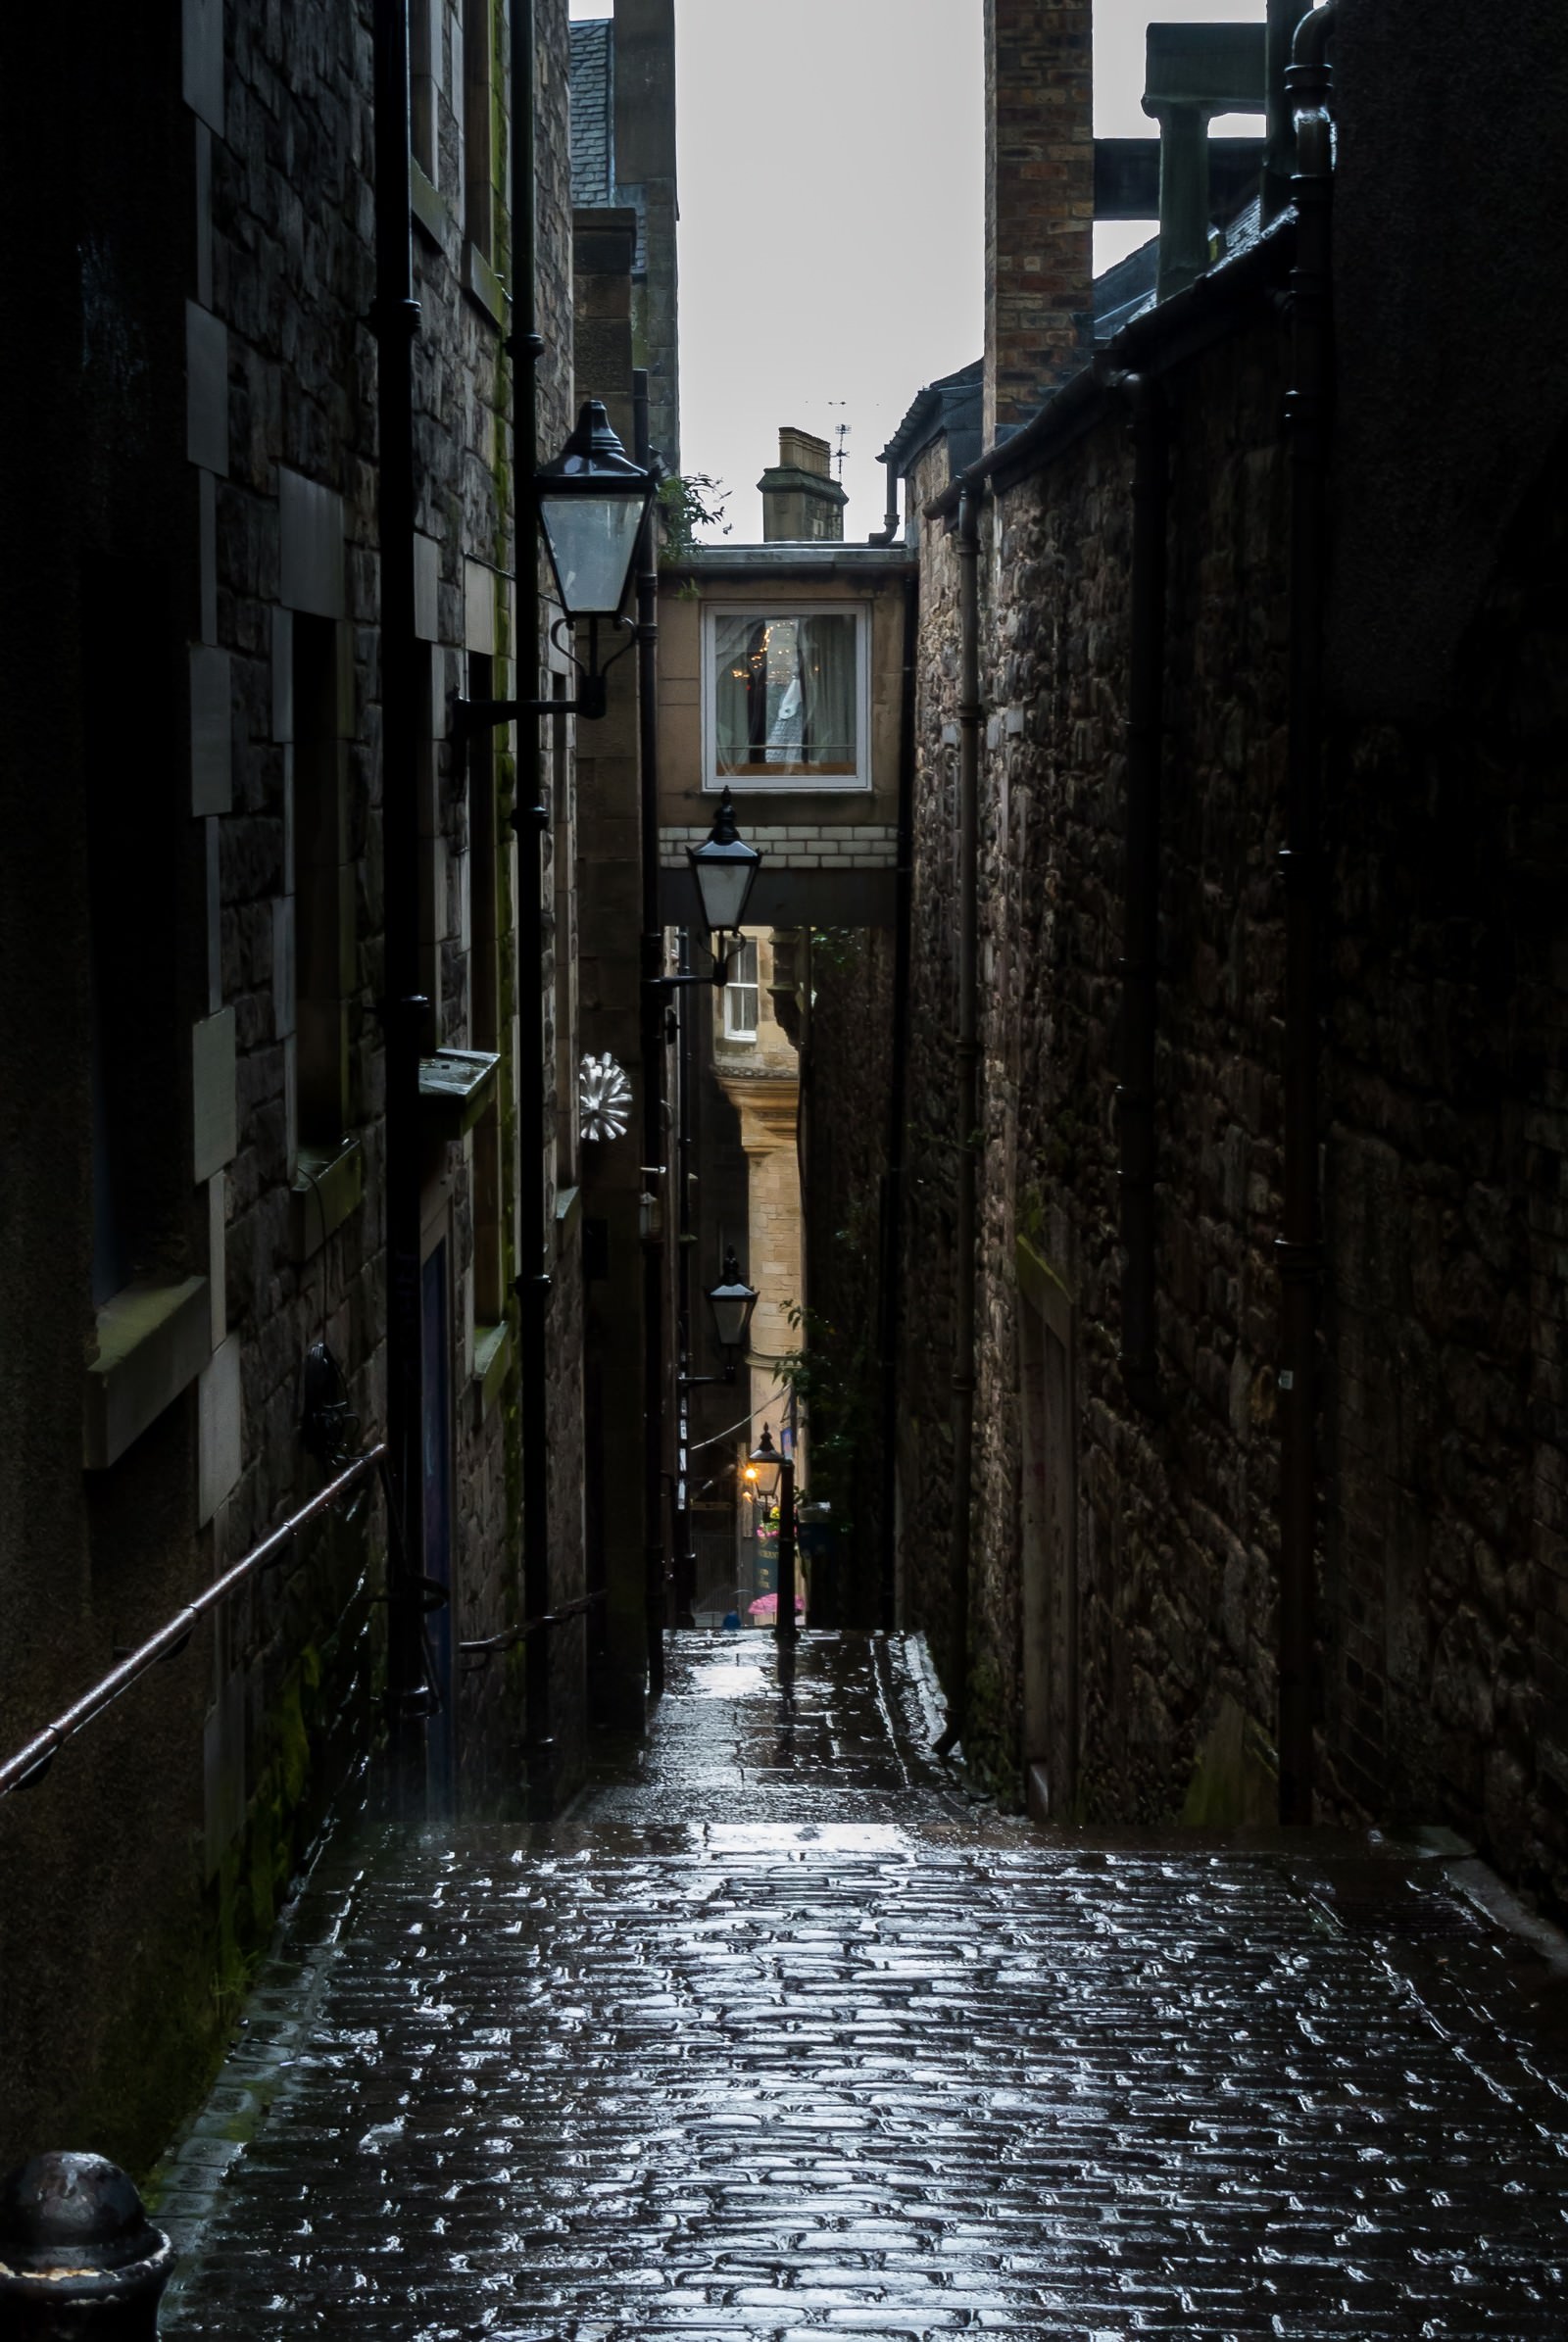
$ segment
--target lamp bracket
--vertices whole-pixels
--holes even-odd
[[[729,961],[735,948],[735,937],[719,937],[720,948],[713,949],[713,960],[710,970],[683,973],[662,974],[645,978],[645,983],[654,990],[667,991],[697,985],[706,985],[721,991],[727,982]]]

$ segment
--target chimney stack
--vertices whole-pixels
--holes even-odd
[[[1094,198],[1092,0],[986,0],[986,302],[983,428],[987,447],[1019,426],[1092,353],[1092,240]]]
[[[780,427],[778,464],[764,471],[758,484],[763,499],[763,541],[843,541],[843,512],[848,493],[831,477],[829,442],[795,427]]]

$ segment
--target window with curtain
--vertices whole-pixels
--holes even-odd
[[[710,611],[712,786],[728,782],[772,787],[795,780],[808,785],[857,786],[868,781],[862,733],[864,620],[861,611],[842,609],[775,612],[755,609]]]

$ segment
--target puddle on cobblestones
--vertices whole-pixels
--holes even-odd
[[[912,1841],[906,1830],[892,1824],[790,1824],[713,1823],[699,1826],[695,1835],[712,1850],[735,1854],[805,1850],[826,1854],[865,1853],[869,1854],[911,1853]]]
[[[690,1688],[699,1696],[712,1698],[742,1697],[778,1689],[770,1671],[765,1673],[760,1663],[715,1661],[692,1669]]]

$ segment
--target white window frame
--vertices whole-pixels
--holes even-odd
[[[734,794],[836,794],[868,792],[872,788],[870,724],[871,707],[870,672],[872,607],[870,601],[854,599],[808,600],[769,597],[765,600],[707,602],[702,607],[703,794],[719,795],[726,787]],[[718,768],[716,734],[716,623],[721,619],[817,617],[848,614],[856,619],[856,656],[857,761],[855,773],[830,775],[781,774],[775,778],[721,773]]]
[[[744,965],[744,951],[751,951],[756,971],[755,977],[727,980],[723,988],[723,1037],[726,1043],[738,1046],[753,1046],[758,1042],[760,1022],[760,964],[758,945],[755,937],[743,936],[741,949],[733,952],[730,965]],[[742,992],[751,993],[754,1003],[753,1023],[749,1030],[740,1030],[733,1021],[734,996]]]

